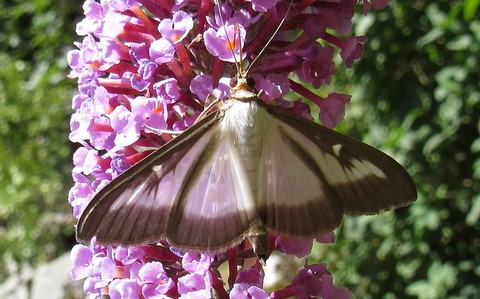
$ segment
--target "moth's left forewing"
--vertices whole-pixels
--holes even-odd
[[[77,239],[87,244],[95,235],[97,244],[111,245],[109,244],[136,245],[154,243],[166,238],[168,219],[173,201],[172,193],[179,189],[182,182],[180,179],[174,180],[173,171],[180,172],[188,153],[189,147],[176,148],[176,151],[155,152],[126,171],[97,193],[82,214],[77,227]]]
[[[316,163],[311,169],[319,168],[317,175],[324,177],[319,179],[326,184],[322,187],[329,190],[326,194],[330,197],[325,200],[339,202],[347,214],[374,214],[409,204],[416,200],[417,192],[412,179],[402,166],[386,154],[366,144],[341,134],[308,120],[292,114],[280,108],[267,105],[259,102],[259,105],[266,109],[269,114],[280,121],[280,128],[284,133],[284,139],[291,148],[297,148],[296,152],[300,155],[307,155],[303,163]]]
[[[76,234],[78,242],[88,243],[95,235],[98,244],[135,245],[155,243],[168,237],[168,231],[169,219],[176,194],[182,189],[188,172],[191,167],[190,161],[196,160],[198,155],[205,149],[221,117],[217,112],[209,115],[193,126],[184,133],[127,170],[98,192],[84,210],[77,225]]]
[[[230,134],[223,133],[219,125],[224,119],[222,111],[207,116],[184,133],[126,171],[99,192],[87,206],[81,217],[77,226],[77,240],[88,244],[95,235],[97,244],[110,245],[144,245],[166,240],[172,245],[177,248],[207,252],[223,251],[241,242],[257,218],[253,197],[240,153],[234,144]]]

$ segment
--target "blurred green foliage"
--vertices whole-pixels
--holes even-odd
[[[50,259],[67,250],[71,243],[73,231],[73,219],[70,208],[66,199],[68,190],[71,186],[71,164],[72,146],[68,140],[70,106],[71,96],[75,90],[75,82],[66,79],[67,68],[66,61],[66,52],[75,38],[75,16],[80,14],[81,5],[63,1],[55,2],[46,0],[26,1],[0,1],[0,23],[2,28],[0,35],[0,246],[0,282],[19,264],[33,264]]]
[[[344,78],[336,81],[338,86],[355,80],[353,102],[348,106],[342,129],[393,155],[413,176],[419,192],[419,199],[411,206],[373,217],[348,217],[339,229],[337,242],[331,246],[318,246],[317,259],[327,262],[334,275],[336,284],[346,286],[360,298],[480,298],[480,160],[480,23],[477,8],[479,1],[394,1],[388,8],[359,19],[356,25],[357,33],[369,36],[364,56]]]
[[[477,9],[480,1],[395,1],[384,10],[359,18],[356,27],[357,33],[368,35],[364,58],[354,65],[354,69],[341,71],[335,82],[335,91],[346,88],[354,91],[352,103],[348,107],[341,129],[395,156],[413,176],[419,191],[419,200],[411,206],[373,217],[348,217],[338,231],[338,241],[332,245],[319,245],[316,258],[328,263],[338,285],[347,286],[359,298],[480,298],[480,194],[480,77],[479,69],[480,47],[480,23]],[[7,265],[9,261],[35,263],[49,259],[67,249],[73,237],[71,211],[66,199],[71,184],[70,177],[72,146],[67,139],[71,97],[75,90],[75,80],[65,80],[67,70],[65,53],[75,39],[74,25],[81,14],[79,2],[40,0],[27,2],[19,0],[0,2],[0,25],[0,114],[0,265]],[[0,267],[0,281],[9,267]]]

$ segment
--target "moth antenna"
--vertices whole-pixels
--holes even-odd
[[[246,72],[243,71],[243,47],[242,43],[241,36],[239,33],[240,32],[238,22],[235,26],[236,28],[235,32],[238,33],[239,50],[240,54],[240,60],[238,63],[237,68],[238,72],[242,77],[246,77]],[[234,56],[235,58],[235,55]]]
[[[259,58],[263,53],[279,31],[284,23],[293,4],[293,0],[291,0],[284,16],[272,35],[258,54],[249,65],[246,70],[243,70],[243,60],[242,62],[243,54],[243,46],[241,43],[241,37],[242,36],[238,35],[238,39],[240,56],[240,61],[238,61],[234,52],[231,48],[233,58],[236,66],[238,75],[242,77],[242,78],[246,78],[248,73],[252,67]],[[218,12],[221,23],[224,28],[225,33],[227,41],[229,45],[233,45],[232,41],[230,40],[229,36],[225,27],[225,21],[224,21],[220,6],[220,0],[214,0],[214,2],[217,7]],[[239,33],[238,24],[235,24],[236,28],[235,33]],[[234,43],[236,37],[234,35]]]
[[[224,20],[223,17],[220,5],[220,1],[218,0],[214,0],[215,5],[217,6],[217,10],[219,15],[220,21],[222,25],[223,26],[227,41],[229,45],[230,46],[234,44],[230,39],[230,38],[226,29],[226,25]],[[233,58],[237,69],[237,71],[240,75],[242,72],[241,65],[239,61],[237,61],[236,56],[233,50],[234,49],[231,49]],[[243,55],[241,41],[241,37],[239,35],[240,49],[240,59],[242,59],[242,53]],[[236,27],[238,27],[238,24],[236,24]],[[235,41],[235,37],[234,35],[234,39]]]
[[[291,8],[293,4],[293,0],[291,0],[288,7],[284,17],[283,17],[281,21],[277,27],[274,32],[261,50],[258,54],[253,60],[245,71],[245,73],[244,75],[246,76],[254,64],[263,53],[279,31],[282,26],[286,20],[286,19]]]

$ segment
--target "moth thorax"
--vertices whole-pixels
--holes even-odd
[[[256,93],[253,92],[249,90],[239,89],[241,90],[233,90],[230,95],[229,98],[229,100],[235,100],[243,102],[249,102],[254,101],[258,98],[256,94]]]
[[[265,124],[266,115],[262,115],[266,113],[263,109],[260,109],[256,101],[231,101],[225,111],[224,121],[222,124],[222,129],[224,132],[234,136],[237,142],[245,143],[241,141],[246,138],[250,138],[254,136],[258,138],[262,137]]]

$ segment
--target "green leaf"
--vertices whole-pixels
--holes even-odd
[[[476,195],[472,200],[472,204],[470,210],[467,215],[466,218],[466,223],[469,225],[473,225],[477,224],[480,217],[480,195]]]
[[[480,4],[480,0],[464,0],[464,5],[463,9],[464,19],[467,21],[471,21],[474,17],[477,11]]]

